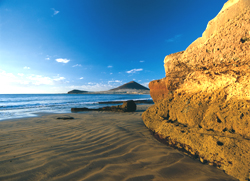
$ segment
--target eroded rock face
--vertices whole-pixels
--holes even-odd
[[[250,0],[229,0],[217,16],[208,24],[207,28],[202,37],[193,42],[185,51],[166,56],[164,63],[166,77],[160,80],[150,82],[149,86],[151,96],[155,103],[142,115],[145,125],[161,138],[166,140],[169,144],[185,150],[191,154],[200,157],[201,161],[210,163],[217,166],[228,174],[233,176],[241,180],[246,180],[250,179],[249,173],[250,167],[250,57]]]

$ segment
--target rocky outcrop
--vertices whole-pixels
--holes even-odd
[[[128,100],[130,101],[124,101],[122,105],[114,106],[109,107],[111,106],[109,106],[96,109],[90,109],[85,107],[83,108],[71,108],[71,112],[75,112],[88,111],[105,111],[122,112],[132,112],[136,111],[136,105],[134,101],[132,100]]]
[[[150,92],[155,104],[143,113],[142,117],[146,126],[162,139],[170,145],[184,150],[190,154],[200,158],[201,162],[205,162],[214,165],[240,180],[250,180],[250,73],[250,0],[229,0],[224,6],[220,12],[208,25],[202,37],[193,42],[185,51],[166,56],[164,63],[166,77],[160,80],[153,81],[149,83]]]

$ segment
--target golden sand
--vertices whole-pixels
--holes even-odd
[[[143,123],[140,115],[149,105],[140,105],[135,113],[92,112],[86,113],[56,114],[46,115],[39,117],[14,120],[9,120],[0,122],[0,180],[70,180],[87,180],[94,181],[98,180],[117,181],[124,180],[131,181],[154,180],[158,181],[165,180],[197,181],[220,180],[235,180],[214,167],[208,165],[202,164],[198,161],[192,159],[180,152],[158,142],[150,133]],[[67,115],[76,119],[62,120],[56,118]]]

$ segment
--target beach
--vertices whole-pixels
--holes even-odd
[[[140,115],[151,105],[137,105],[137,112],[127,113],[103,112],[98,111],[94,112],[57,114],[42,114],[36,117],[0,121],[0,180],[85,180],[94,181],[99,180],[118,181],[122,180],[131,181],[153,180],[158,181],[180,181],[185,180],[208,181],[237,180],[232,177],[227,175],[222,171],[212,166],[202,163],[187,156],[183,153],[159,142],[154,138],[145,126]],[[75,119],[56,119],[59,117],[67,117],[67,115]]]

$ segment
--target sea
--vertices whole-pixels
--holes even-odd
[[[71,108],[80,108],[84,107],[91,108],[98,108],[108,106],[119,105],[123,104],[116,102],[129,100],[140,101],[151,101],[152,99],[150,95],[142,94],[139,95],[135,94],[0,94],[0,121],[10,119],[29,117],[33,117],[37,116],[42,113],[71,113]]]

